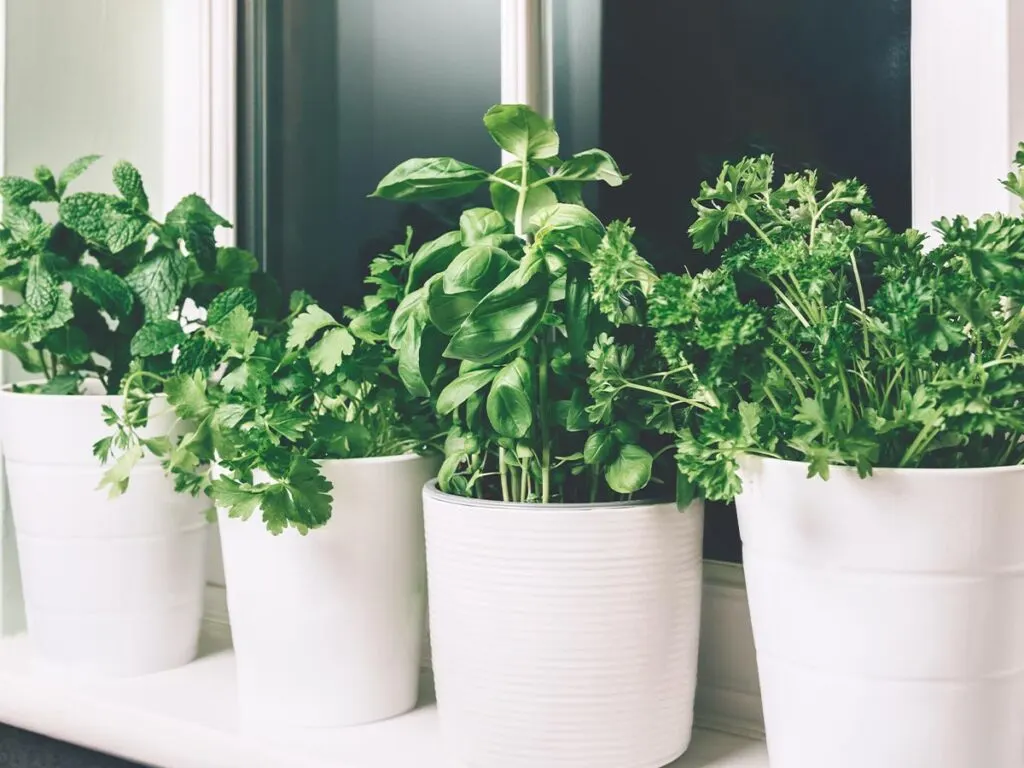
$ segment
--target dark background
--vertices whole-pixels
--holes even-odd
[[[663,270],[699,269],[710,262],[690,248],[685,231],[694,218],[690,201],[701,181],[715,176],[723,161],[754,153],[774,153],[779,172],[817,167],[823,182],[856,175],[869,186],[879,213],[897,228],[911,225],[910,0],[860,0],[854,4],[811,0],[715,0],[707,2],[647,0],[554,0],[555,102],[564,155],[596,145],[608,150],[631,177],[620,189],[602,189],[592,201],[603,219],[632,218],[645,256]],[[240,240],[291,288],[302,287],[330,305],[359,302],[366,263],[376,254],[404,238],[405,225],[414,224],[419,242],[449,227],[459,213],[451,205],[407,206],[366,198],[386,171],[410,156],[452,155],[483,167],[496,167],[500,154],[480,124],[484,111],[500,99],[500,3],[475,0],[246,0],[242,13],[241,72]],[[709,558],[739,561],[740,549],[733,510],[708,510],[706,552]]]

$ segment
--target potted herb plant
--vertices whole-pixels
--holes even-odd
[[[656,768],[677,758],[689,743],[695,683],[701,582],[703,505],[695,500],[681,513],[672,499],[675,474],[670,441],[628,388],[590,396],[586,382],[597,367],[642,375],[657,359],[649,331],[612,321],[643,315],[642,293],[635,286],[654,277],[631,244],[632,229],[621,221],[606,227],[581,203],[580,186],[589,180],[621,185],[623,177],[611,156],[596,148],[559,160],[559,139],[551,122],[521,105],[497,105],[483,120],[496,144],[515,158],[492,173],[451,158],[417,158],[400,164],[381,181],[374,195],[400,201],[461,197],[488,190],[490,206],[466,207],[457,229],[421,246],[411,260],[406,296],[390,321],[389,340],[398,353],[400,376],[413,395],[431,398],[440,414],[452,419],[439,476],[424,491],[431,650],[441,724],[450,745],[462,764],[492,768],[585,765],[595,768]],[[613,296],[594,293],[591,280],[600,269],[621,275],[623,288]]]
[[[440,464],[429,446],[440,437],[429,404],[408,394],[398,378],[396,357],[380,332],[379,315],[389,316],[401,295],[411,255],[403,244],[373,261],[370,281],[376,289],[345,323],[337,320],[301,292],[294,293],[285,320],[267,323],[253,315],[258,303],[246,288],[224,293],[213,302],[197,336],[214,349],[205,368],[178,372],[163,386],[179,417],[195,425],[174,451],[163,454],[164,466],[179,478],[178,486],[208,492],[218,510],[241,711],[246,722],[308,727],[345,726],[388,718],[413,708],[418,695],[426,600],[421,490]],[[129,410],[140,411],[149,394],[141,389],[129,394]]]
[[[937,221],[939,243],[930,250],[915,230],[898,233],[870,213],[868,193],[857,181],[840,181],[823,191],[813,171],[776,178],[770,156],[726,164],[717,179],[703,185],[695,203],[699,217],[689,230],[696,247],[711,252],[732,226],[740,229],[721,251],[721,265],[697,275],[666,275],[649,290],[649,318],[666,361],[658,387],[670,402],[683,397],[694,401],[678,434],[678,463],[683,474],[710,499],[736,500],[771,762],[787,768],[902,768],[906,766],[1010,768],[1020,763],[1024,731],[1016,696],[1024,685],[1018,572],[1024,560],[1024,442],[1024,334],[1024,220],[1002,214]],[[1017,195],[1024,195],[1024,146],[1005,185]]]
[[[153,672],[187,663],[195,654],[203,607],[204,567],[207,527],[197,500],[177,495],[158,465],[133,450],[106,473],[106,482],[126,492],[114,499],[98,488],[104,475],[92,452],[94,442],[102,455],[110,448],[108,423],[124,402],[119,393],[125,377],[161,371],[171,365],[172,350],[187,341],[183,311],[220,289],[224,277],[247,279],[256,262],[215,246],[214,229],[228,224],[197,196],[185,197],[162,222],[153,217],[139,172],[125,161],[114,165],[113,178],[118,194],[86,192],[67,194],[67,187],[98,158],[85,156],[57,175],[41,166],[33,178],[0,178],[4,206],[0,242],[0,280],[6,295],[21,299],[2,308],[0,344],[34,380],[5,387],[0,394],[0,435],[19,552],[30,641],[42,658],[86,674],[121,676]],[[178,424],[161,396],[153,400],[150,429],[142,439],[162,443],[174,436]],[[138,460],[135,482],[127,489],[127,471]],[[55,208],[57,216],[46,220],[37,209]]]

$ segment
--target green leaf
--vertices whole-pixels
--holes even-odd
[[[489,174],[481,169],[454,159],[442,158],[415,158],[405,161],[390,172],[382,179],[372,196],[394,200],[412,201],[426,199],[440,199],[464,196],[472,192],[489,179]]]
[[[460,218],[460,225],[461,241],[464,246],[481,245],[487,245],[500,246],[510,240],[515,240],[515,235],[511,233],[504,217],[498,211],[486,208],[473,208],[463,212]]]
[[[69,164],[60,174],[57,183],[58,196],[62,196],[71,182],[75,180],[101,157],[98,155],[88,155],[77,159]]]
[[[112,253],[118,253],[134,243],[141,241],[148,230],[150,222],[147,216],[138,212],[128,203],[112,195],[103,193],[86,192],[74,194],[61,200],[59,211],[62,222],[91,243],[102,246]]]
[[[132,206],[140,211],[149,212],[149,202],[140,173],[132,164],[122,160],[117,162],[113,169],[113,182],[121,194]]]
[[[54,199],[50,193],[43,185],[36,181],[20,177],[10,176],[0,177],[0,195],[6,203],[21,206],[28,205],[33,203],[50,201]]]
[[[584,462],[589,465],[600,465],[605,463],[610,459],[615,446],[615,442],[610,432],[606,430],[601,430],[590,434],[585,442],[584,449]]]
[[[533,422],[532,379],[529,366],[526,360],[520,357],[502,368],[491,384],[486,403],[487,414],[492,426],[500,436],[510,438],[521,438],[527,435]]]
[[[179,418],[189,420],[200,420],[212,412],[213,408],[207,396],[205,376],[199,371],[191,375],[181,375],[172,377],[164,384],[164,391],[170,404],[174,409]]]
[[[230,228],[230,223],[211,208],[205,199],[195,194],[191,194],[181,199],[168,214],[165,221],[164,234],[173,240],[176,249],[178,240],[184,242],[186,251],[193,257],[204,272],[212,272],[216,270],[217,249],[215,231],[219,227]]]
[[[137,443],[133,443],[121,455],[112,467],[103,474],[99,487],[108,488],[110,498],[116,498],[127,490],[131,473],[138,462],[144,457],[143,447]]]
[[[451,262],[463,249],[461,232],[453,231],[425,243],[419,248],[410,263],[407,285],[408,292],[412,292],[422,286],[432,276],[443,272]]]
[[[40,165],[34,169],[34,176],[37,182],[45,189],[48,196],[48,200],[56,200],[60,197],[57,188],[57,183],[52,171],[48,167]]]
[[[471,370],[461,375],[446,386],[439,395],[436,406],[437,412],[441,415],[447,415],[463,404],[470,397],[491,382],[497,374],[499,369],[493,368]]]
[[[321,329],[339,325],[335,318],[316,304],[309,306],[299,315],[292,320],[287,337],[287,349],[298,349],[306,346]]]
[[[559,149],[559,138],[554,129],[553,122],[542,117],[525,105],[517,104],[505,104],[492,107],[484,116],[484,124],[498,146],[522,161],[557,157]]]
[[[566,180],[583,181],[600,180],[614,187],[621,185],[625,179],[613,158],[605,151],[598,149],[591,149],[574,155],[563,163],[553,174],[557,178]]]
[[[515,271],[517,264],[503,249],[489,245],[476,245],[465,248],[452,262],[443,273],[443,288],[446,294],[456,294],[469,292],[486,293],[492,290],[504,279]]]
[[[536,233],[537,237],[541,237],[550,232],[560,230],[577,230],[581,233],[591,233],[599,237],[593,240],[594,244],[604,232],[604,226],[598,218],[584,206],[565,203],[559,203],[538,211],[530,220],[530,229]]]
[[[129,314],[134,303],[134,296],[128,283],[113,272],[95,267],[79,265],[72,268],[65,275],[70,284],[93,302],[101,309],[113,318],[124,318]]]
[[[170,352],[186,339],[186,335],[179,322],[172,320],[162,320],[143,325],[132,339],[130,349],[132,356],[145,357],[156,356]]]
[[[35,251],[43,247],[50,235],[50,229],[36,211],[30,207],[11,204],[3,205],[3,222],[17,242],[25,244],[26,250]]]
[[[143,305],[147,322],[153,322],[166,319],[179,302],[187,274],[188,261],[178,252],[159,246],[153,249],[146,261],[135,268],[125,279]]]
[[[210,331],[214,338],[229,346],[236,355],[243,357],[248,357],[254,352],[258,339],[258,334],[253,330],[254,320],[244,304],[239,304],[215,325],[210,327]]]
[[[336,327],[327,331],[320,340],[314,345],[309,354],[310,363],[315,371],[328,375],[334,372],[341,363],[342,359],[353,352],[355,345],[355,340],[348,330],[342,327]]]
[[[486,291],[447,294],[444,290],[442,275],[437,275],[428,282],[426,286],[428,293],[427,304],[430,322],[443,333],[450,336],[455,334],[469,315],[485,295]]]
[[[532,337],[539,326],[547,309],[550,275],[543,257],[535,253],[524,258],[517,269],[481,300],[451,339],[444,353],[447,357],[482,363],[494,362],[515,350]]]
[[[247,521],[251,515],[259,506],[262,495],[261,491],[247,484],[243,484],[224,474],[212,480],[210,488],[211,495],[216,505],[227,510],[230,517]]]
[[[605,478],[608,485],[613,491],[623,494],[632,494],[644,488],[650,482],[653,463],[653,458],[649,451],[638,445],[629,444],[622,446],[617,457],[606,469]]]
[[[255,314],[257,306],[256,295],[246,287],[233,287],[226,290],[216,296],[210,303],[207,309],[207,324],[212,326],[217,324],[238,306],[242,306],[249,314]]]
[[[259,270],[259,264],[253,253],[234,247],[223,247],[216,250],[216,267],[214,277],[214,281],[219,285],[226,288],[235,287],[245,287],[249,285],[251,275]]]
[[[549,184],[530,186],[526,196],[523,213],[523,221],[528,223],[537,212],[559,203],[558,198]],[[493,207],[509,222],[514,222],[519,194],[517,190],[499,182],[492,182],[489,189]],[[513,183],[517,186],[521,184],[522,164],[517,161],[506,165],[495,172],[494,176]],[[547,176],[545,171],[531,164],[526,181],[531,185]]]

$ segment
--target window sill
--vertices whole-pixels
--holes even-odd
[[[201,658],[187,667],[142,678],[112,682],[84,682],[71,680],[35,666],[24,634],[0,640],[0,721],[93,749],[148,764],[178,768],[224,768],[229,765],[262,768],[448,768],[454,764],[443,754],[434,705],[429,700],[411,713],[380,723],[362,727],[294,732],[243,731],[237,723],[233,655],[224,637],[215,635],[204,638]],[[764,742],[697,728],[688,752],[672,768],[768,768]]]

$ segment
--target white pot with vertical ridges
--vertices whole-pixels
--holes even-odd
[[[876,469],[870,478],[860,479],[853,468],[832,467],[829,480],[808,479],[805,463],[749,458],[742,462],[743,493],[737,498],[744,564],[762,692],[769,759],[777,768],[1019,768],[1024,762],[1024,468],[960,469]]]
[[[421,489],[438,468],[437,458],[411,455],[321,461],[324,476],[333,484],[332,518],[323,526],[303,535],[291,527],[275,537],[266,530],[258,509],[245,521],[219,513],[228,606],[236,659],[240,711],[246,724],[297,727],[343,727],[399,715],[415,706],[418,692],[426,596]]]
[[[120,396],[19,394],[6,389],[0,393],[0,437],[18,547],[30,644],[40,659],[75,675],[120,677],[147,674],[185,665],[195,657],[202,618],[208,524],[203,513],[206,501],[177,493],[157,460],[148,454],[134,469],[127,493],[113,499],[98,486],[105,470],[91,452],[93,444],[113,431],[103,420],[102,405],[121,410],[124,402]],[[176,418],[162,397],[151,403],[150,433],[166,434]]]
[[[469,768],[658,768],[681,756],[690,742],[695,692],[701,593],[703,506],[697,502],[681,512],[673,503],[572,505],[510,504],[444,495],[431,483],[424,490],[431,647],[441,729],[453,756]]]

